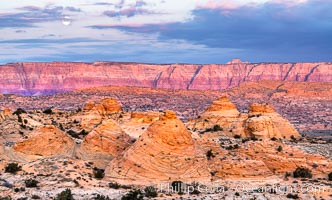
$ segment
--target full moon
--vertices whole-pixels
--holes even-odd
[[[68,16],[63,16],[62,20],[62,24],[66,26],[69,26],[71,23],[72,22],[70,17]]]

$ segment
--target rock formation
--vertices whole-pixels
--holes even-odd
[[[104,159],[109,160],[117,156],[125,150],[129,146],[131,142],[131,138],[127,135],[115,121],[111,119],[102,121],[104,122],[96,128],[85,137],[83,142],[81,145],[81,156],[85,159],[93,159],[91,160]]]
[[[115,99],[111,98],[104,98],[99,101],[99,103],[96,103],[92,101],[87,101],[83,108],[84,113],[81,120],[81,124],[82,128],[89,132],[103,121],[101,120],[109,115],[110,115],[121,112],[122,111],[122,107],[121,106]]]
[[[225,96],[224,96],[212,102],[212,104],[196,119],[191,120],[187,123],[187,127],[193,130],[199,130],[201,133],[207,130],[218,131],[223,131],[223,134],[231,136],[235,134],[244,135],[243,122],[247,117],[245,114],[241,114],[237,109],[235,105]]]
[[[0,112],[0,122],[8,118],[13,116],[10,110],[11,109],[5,108],[4,110]]]
[[[243,63],[238,60],[234,60],[228,64],[208,64],[204,65],[184,64],[166,64],[162,65],[154,64],[128,63],[105,62],[85,63],[56,62],[48,63],[11,63],[0,66],[0,93],[14,93],[27,95],[38,94],[48,94],[63,91],[68,91],[82,88],[111,85],[118,86],[132,86],[177,89],[220,90],[236,86],[243,82],[266,80],[295,81],[306,82],[332,82],[332,64],[327,62],[307,63]]]
[[[250,106],[249,111],[249,117],[246,121],[246,132],[247,136],[252,136],[258,138],[273,138],[271,137],[281,138],[281,137],[289,139],[292,137],[296,138],[300,137],[300,135],[291,123],[275,111],[270,105],[266,104],[261,104],[255,103]]]
[[[16,151],[27,155],[40,156],[72,156],[74,149],[75,143],[73,139],[66,134],[61,131],[57,128],[53,126],[44,126],[40,127],[31,133],[29,138],[20,142],[17,142],[13,148]]]
[[[209,180],[210,176],[209,172],[207,169],[207,161],[204,153],[199,148],[182,122],[177,118],[175,113],[171,111],[166,111],[164,115],[158,121],[154,122],[140,138],[122,155],[113,160],[106,169],[106,178],[112,180],[122,183],[151,183],[166,182],[178,180],[187,181],[196,181],[200,180],[204,181]]]

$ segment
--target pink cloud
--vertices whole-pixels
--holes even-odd
[[[240,7],[240,6],[235,4],[231,2],[225,2],[214,0],[208,0],[206,3],[202,4],[202,3],[197,5],[197,8],[200,9],[219,10],[234,10]]]

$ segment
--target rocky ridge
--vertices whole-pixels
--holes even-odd
[[[50,94],[63,91],[69,91],[77,89],[100,86],[130,86],[156,88],[204,90],[219,90],[237,86],[244,82],[267,80],[282,81],[309,82],[332,82],[332,64],[328,62],[306,63],[249,63],[236,60],[227,64],[207,64],[203,65],[193,64],[161,64],[127,63],[105,62],[83,63],[62,62],[40,63],[27,62],[25,63],[11,63],[0,66],[0,93],[13,93],[27,95]]]

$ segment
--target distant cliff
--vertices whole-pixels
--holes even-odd
[[[243,82],[266,80],[278,80],[308,82],[332,82],[332,63],[321,62],[313,63],[253,63],[231,62],[228,64],[208,64],[204,65],[190,64],[153,64],[131,63],[104,62],[86,63],[61,62],[41,63],[27,62],[29,63],[13,63],[0,65],[0,93],[14,93],[26,95],[43,94],[49,94],[64,91],[70,91],[75,89],[99,86],[111,85],[116,86],[135,86],[157,88],[184,89],[211,90],[217,90],[224,89],[236,86]]]

